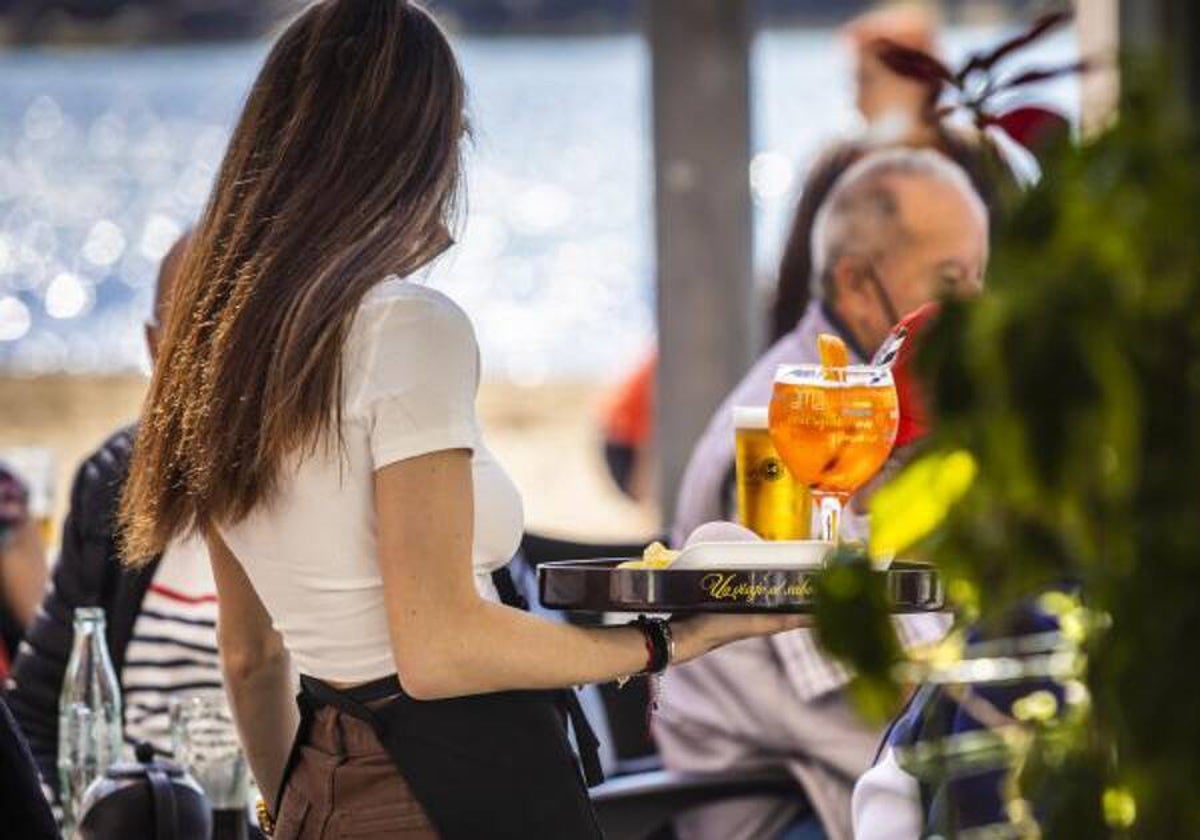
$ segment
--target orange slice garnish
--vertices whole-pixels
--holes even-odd
[[[817,345],[821,365],[824,369],[823,374],[825,379],[842,379],[844,374],[841,370],[849,365],[849,353],[846,343],[838,336],[822,332],[818,337]]]

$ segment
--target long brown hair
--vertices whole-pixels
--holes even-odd
[[[368,290],[389,274],[409,275],[445,250],[459,195],[465,98],[462,76],[446,38],[427,12],[402,0],[323,0],[304,11],[277,40],[253,86],[223,162],[214,191],[182,268],[136,442],[120,513],[126,560],[136,564],[161,551],[172,538],[208,524],[241,520],[275,492],[285,456],[328,444],[340,430],[341,350],[354,314]]]

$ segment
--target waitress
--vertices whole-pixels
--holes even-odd
[[[480,362],[472,325],[455,303],[415,279],[446,249],[460,185],[465,93],[460,69],[443,33],[424,10],[401,0],[326,0],[310,6],[278,39],[252,89],[182,270],[123,499],[122,522],[130,561],[154,556],[172,539],[197,528],[207,536],[219,599],[219,644],[226,685],[247,756],[281,837],[587,838],[599,834],[564,726],[565,687],[666,668],[734,640],[800,626],[795,617],[706,617],[604,629],[559,626],[503,604],[492,576],[514,553],[523,529],[518,492],[482,441],[475,408]],[[293,700],[293,667],[302,674],[299,710]]]

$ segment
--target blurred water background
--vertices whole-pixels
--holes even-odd
[[[141,332],[158,259],[203,206],[238,107],[267,47],[262,41],[238,44],[82,50],[12,50],[0,55],[0,369],[23,373],[114,373],[146,368]],[[469,158],[469,206],[459,246],[438,265],[428,281],[455,297],[476,319],[488,378],[523,384],[616,377],[653,339],[653,230],[648,51],[639,35],[564,38],[462,36],[456,41],[469,84],[475,140]],[[748,173],[755,199],[757,276],[769,283],[805,166],[825,143],[857,128],[851,100],[849,61],[832,28],[763,32],[753,50],[754,158]],[[959,27],[946,31],[944,49],[952,59],[1002,36],[1004,28]],[[1064,60],[1077,52],[1069,31],[1030,52],[1025,65]],[[1065,80],[1039,91],[1041,98],[1074,115],[1078,83]]]

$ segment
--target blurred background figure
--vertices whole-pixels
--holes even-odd
[[[855,106],[865,122],[865,140],[882,144],[900,142],[912,145],[933,145],[936,141],[936,130],[932,118],[936,91],[923,84],[896,74],[880,59],[879,46],[888,41],[933,55],[939,54],[938,35],[939,24],[935,15],[927,5],[906,4],[888,6],[863,15],[847,24],[842,33],[852,52],[855,96]]]
[[[215,586],[203,540],[181,540],[148,565],[134,570],[122,566],[116,524],[116,511],[136,434],[136,425],[116,431],[79,468],[73,484],[59,557],[53,568],[53,583],[13,665],[8,701],[29,742],[45,783],[57,792],[58,699],[71,650],[74,610],[87,605],[105,609],[108,649],[124,697],[125,743],[149,742],[160,755],[171,754],[169,707],[173,699],[222,688],[215,634],[216,608]],[[186,234],[171,247],[163,261],[156,286],[153,311],[145,326],[145,337],[151,358],[155,358],[173,282],[190,237]]]
[[[0,682],[4,679],[26,629],[33,619],[41,600],[47,577],[45,552],[40,533],[30,512],[28,488],[19,476],[4,464],[0,462],[0,631]]]
[[[637,502],[652,504],[657,492],[657,484],[654,469],[655,460],[653,451],[655,380],[657,368],[657,353],[651,351],[627,378],[610,391],[602,407],[601,417],[605,462],[610,476],[624,494]]]
[[[962,167],[989,208],[993,223],[999,218],[1001,197],[1011,176],[997,149],[987,137],[969,126],[948,125],[938,118],[936,107],[941,88],[896,73],[883,62],[880,51],[890,43],[939,56],[938,21],[926,5],[906,4],[889,6],[855,19],[842,30],[853,56],[855,104],[865,124],[861,135],[832,145],[815,161],[805,180],[779,268],[775,298],[769,317],[768,334],[774,342],[793,330],[810,300],[809,284],[813,266],[811,243],[813,221],[826,197],[844,171],[871,149],[895,145],[938,150]]]

